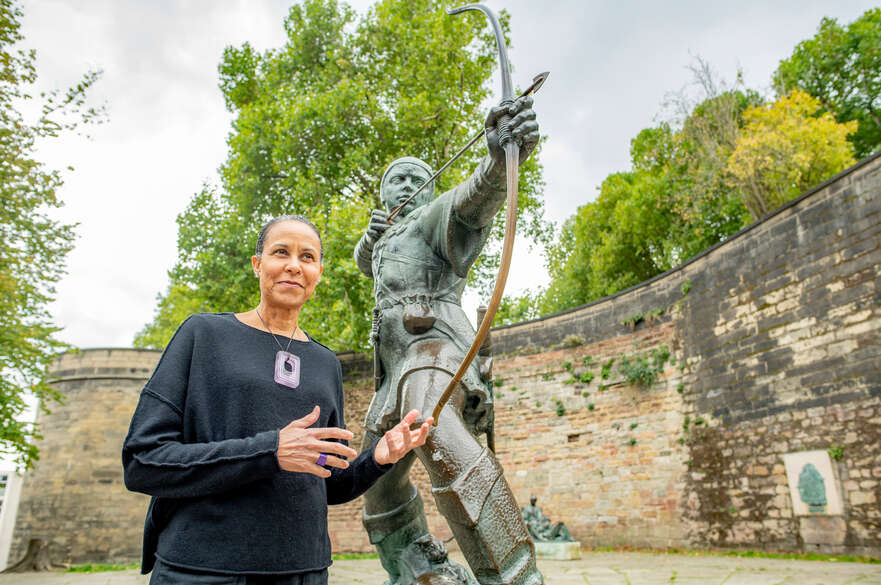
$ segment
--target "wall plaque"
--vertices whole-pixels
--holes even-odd
[[[818,450],[784,454],[783,458],[793,506],[794,514],[798,516],[831,515],[839,515],[843,513],[838,483],[833,471],[829,455],[826,451]]]

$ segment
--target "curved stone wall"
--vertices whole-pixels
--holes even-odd
[[[556,517],[573,524],[573,533],[588,545],[720,547],[839,552],[878,555],[881,550],[881,296],[881,152],[865,160],[679,268],[612,297],[550,317],[493,330],[494,351],[501,354],[496,373],[504,379],[497,414],[501,456],[519,499],[534,491]],[[811,512],[802,500],[805,489],[791,463],[805,455],[829,470],[822,474],[827,502]],[[647,389],[628,382],[620,364],[663,354],[663,345],[670,353],[662,374]],[[611,359],[606,381],[600,374]]]

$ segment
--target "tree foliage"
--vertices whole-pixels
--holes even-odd
[[[823,112],[832,113],[839,122],[858,121],[858,128],[850,138],[858,157],[864,157],[881,148],[881,41],[881,8],[874,8],[867,11],[858,19],[846,26],[840,25],[836,19],[826,18],[822,20],[815,36],[798,44],[791,56],[781,62],[774,76],[774,83],[779,96],[783,96],[795,89],[800,89],[819,99]]]
[[[749,221],[749,215],[740,195],[727,180],[727,161],[743,128],[743,112],[750,106],[761,102],[760,96],[738,84],[731,86],[718,81],[705,62],[698,60],[693,68],[696,92],[679,92],[668,99],[668,119],[657,126],[642,130],[631,142],[631,170],[611,174],[602,182],[597,199],[578,208],[577,213],[565,222],[555,243],[549,247],[547,261],[551,282],[541,295],[533,295],[531,305],[524,299],[513,299],[508,303],[521,309],[515,315],[547,314],[592,301],[630,287],[670,269],[734,233]]]
[[[49,401],[61,399],[59,393],[49,384],[47,368],[58,352],[71,347],[55,337],[60,328],[54,325],[47,308],[56,293],[54,284],[65,271],[65,256],[73,248],[74,227],[52,219],[49,212],[62,204],[56,195],[63,179],[58,171],[48,169],[34,157],[38,141],[52,139],[84,122],[101,121],[101,109],[87,107],[86,92],[99,76],[98,72],[87,73],[77,85],[66,91],[31,95],[37,79],[34,51],[18,49],[14,46],[24,39],[20,32],[21,9],[10,0],[0,0],[0,453],[11,456],[24,468],[32,466],[38,455],[33,439],[39,436],[33,425],[20,419],[27,406],[25,398],[30,392],[46,410]],[[29,120],[22,111],[37,111],[36,120]]]
[[[699,59],[692,69],[699,97],[682,91],[667,100],[674,114],[664,123],[642,130],[631,142],[631,170],[612,174],[603,181],[596,201],[581,206],[563,226],[557,241],[550,247],[547,261],[552,283],[542,293],[507,300],[502,318],[512,320],[556,312],[613,294],[669,270],[729,236],[853,163],[852,149],[846,138],[857,129],[856,122],[838,123],[830,113],[821,113],[821,102],[798,90],[768,105],[758,93],[743,86],[740,77],[734,86],[717,81],[707,64]]]
[[[733,183],[739,190],[753,217],[761,217],[856,162],[853,155],[853,148],[846,138],[858,130],[858,121],[838,123],[830,112],[815,116],[821,105],[819,101],[801,90],[795,90],[790,94],[769,105],[755,107],[744,112],[745,128],[728,160],[728,169]]]
[[[437,168],[482,127],[490,77],[497,61],[495,43],[483,16],[473,12],[450,18],[443,9],[448,3],[435,0],[382,0],[360,20],[350,8],[333,0],[308,0],[292,7],[284,23],[287,39],[285,46],[259,54],[248,45],[226,48],[219,67],[221,91],[235,119],[228,139],[229,155],[221,170],[222,188],[203,188],[178,219],[179,261],[170,273],[170,288],[159,297],[156,318],[137,335],[136,345],[162,347],[183,315],[192,310],[239,311],[254,307],[259,296],[248,262],[259,227],[270,217],[295,212],[311,218],[322,232],[325,249],[325,270],[317,294],[303,310],[304,327],[314,336],[338,349],[364,349],[368,341],[372,306],[371,281],[360,274],[352,259],[352,250],[368,221],[370,209],[381,207],[378,190],[382,172],[393,159],[406,155],[418,156]],[[521,169],[521,228],[534,240],[541,241],[547,234],[542,218],[540,167],[534,155]],[[438,193],[464,179],[486,150],[477,146],[439,179]],[[488,253],[476,265],[476,283],[485,291],[499,257]],[[496,249],[502,225],[498,221],[490,248]]]

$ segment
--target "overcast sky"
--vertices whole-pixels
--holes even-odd
[[[40,149],[39,157],[54,168],[75,167],[67,172],[60,196],[67,206],[54,215],[65,222],[78,222],[78,238],[51,309],[63,339],[81,347],[129,346],[135,334],[153,316],[156,294],[164,290],[176,255],[176,218],[204,182],[217,183],[216,170],[225,159],[230,120],[217,85],[217,66],[224,46],[249,42],[261,51],[284,43],[282,20],[292,2],[249,0],[31,0],[24,2],[23,33],[28,47],[36,48],[41,88],[68,88],[90,67],[105,71],[92,93],[95,103],[106,102],[109,122],[92,130],[92,140],[71,136]],[[647,2],[568,0],[488,1],[489,7],[510,11],[514,83],[524,87],[534,74],[547,69],[552,73],[534,105],[547,142],[541,155],[545,170],[547,218],[559,223],[596,196],[596,188],[607,174],[628,168],[629,140],[641,129],[655,123],[666,93],[683,88],[691,79],[687,67],[698,54],[730,81],[742,68],[747,85],[768,93],[773,70],[798,42],[813,35],[823,15],[849,23],[874,4],[862,1],[767,0]],[[536,277],[540,254],[526,255],[520,242],[507,288],[512,294],[547,280]],[[349,3],[362,12],[371,2],[360,0]]]

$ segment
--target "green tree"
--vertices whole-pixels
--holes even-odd
[[[674,202],[675,225],[671,226],[671,239],[679,243],[679,263],[720,242],[747,224],[750,218],[740,193],[732,187],[728,177],[727,162],[743,129],[743,113],[747,109],[764,103],[764,99],[755,91],[745,87],[739,72],[734,84],[719,80],[705,61],[698,59],[691,68],[696,86],[700,89],[698,97],[689,99],[679,94],[675,101],[683,119],[677,131],[670,129],[651,140],[638,136],[634,148],[633,163],[635,168],[646,170],[657,176],[664,176]]]
[[[503,296],[496,313],[493,322],[494,326],[517,323],[533,319],[540,316],[539,307],[538,303],[541,298],[541,291],[527,292],[517,296],[508,295]]]
[[[744,112],[745,127],[728,160],[728,170],[734,186],[739,189],[753,217],[759,218],[854,163],[853,148],[846,138],[858,130],[858,121],[838,123],[831,113],[816,114],[821,108],[820,101],[800,90],[795,90],[771,104],[752,108]]]
[[[62,396],[49,384],[47,368],[58,352],[71,347],[55,337],[60,328],[53,324],[47,307],[56,294],[54,284],[64,272],[66,255],[73,246],[73,226],[54,221],[48,212],[62,205],[56,194],[63,180],[58,171],[48,169],[34,157],[37,141],[52,139],[84,122],[101,121],[102,111],[87,106],[85,99],[88,88],[98,79],[99,72],[88,72],[77,85],[66,91],[43,93],[38,98],[31,95],[36,82],[35,51],[18,49],[14,46],[24,39],[20,32],[21,8],[10,0],[0,0],[0,453],[13,456],[21,467],[30,467],[39,456],[32,439],[39,437],[34,425],[19,420],[26,407],[25,397],[30,393],[39,400],[43,409]],[[35,120],[29,120],[21,112],[26,109],[39,111]]]
[[[497,61],[495,43],[483,16],[475,13],[449,18],[443,9],[450,3],[433,0],[382,0],[359,20],[350,8],[333,0],[310,0],[292,7],[284,23],[287,39],[285,46],[259,55],[248,45],[226,48],[220,67],[220,86],[229,109],[235,115],[227,159],[221,170],[222,189],[203,189],[179,218],[179,261],[170,274],[170,287],[160,298],[156,316],[135,339],[136,345],[160,347],[168,340],[181,316],[189,310],[240,311],[256,305],[258,292],[247,261],[258,229],[269,217],[295,212],[311,218],[323,233],[326,267],[317,293],[304,309],[304,323],[310,333],[337,349],[364,349],[368,343],[372,306],[371,281],[360,274],[352,259],[352,250],[367,223],[370,209],[381,207],[378,190],[382,172],[389,162],[402,155],[419,156],[437,168],[482,127],[485,112],[480,107],[489,97],[489,80]],[[541,168],[534,156],[521,168],[520,227],[532,240],[541,241],[548,233],[541,218]],[[475,266],[475,283],[486,293],[498,261],[497,244],[502,228],[500,215],[489,250]],[[465,179],[484,151],[477,146],[441,177],[437,193]]]
[[[582,304],[633,286],[678,265],[850,165],[854,160],[847,136],[856,130],[857,122],[837,123],[831,113],[822,113],[821,102],[798,90],[767,105],[757,92],[744,88],[739,78],[734,87],[717,81],[706,63],[699,59],[692,69],[700,97],[696,99],[681,92],[670,100],[676,115],[659,126],[642,130],[631,143],[631,171],[615,173],[604,180],[597,200],[583,206],[564,224],[558,240],[549,248],[548,265],[552,283],[537,298],[509,300],[505,316],[546,314]]]
[[[548,250],[547,264],[551,279],[549,286],[524,312],[532,316],[560,311],[618,292],[672,268],[729,236],[748,223],[750,218],[739,192],[727,181],[727,161],[742,131],[744,110],[762,100],[759,95],[737,84],[733,87],[717,80],[705,62],[698,60],[692,68],[697,95],[680,92],[672,96],[667,104],[673,111],[668,120],[655,127],[642,130],[631,142],[631,170],[610,175],[602,183],[597,199],[580,207],[564,224],[557,240]],[[514,299],[509,302],[513,307],[523,306],[526,300]]]
[[[678,259],[677,243],[670,236],[674,210],[669,185],[664,179],[645,171],[632,171],[612,174],[604,180],[597,200],[579,207],[575,215],[568,219],[563,226],[557,243],[549,248],[548,263],[551,283],[537,303],[538,311],[545,314],[586,303],[632,286],[670,268]]]
[[[801,89],[820,100],[823,112],[832,113],[838,122],[857,121],[859,126],[850,138],[858,157],[864,157],[881,148],[881,37],[881,8],[872,8],[847,26],[840,25],[836,19],[826,18],[822,20],[815,36],[798,44],[790,57],[781,61],[774,75],[774,83],[779,96],[784,96],[794,89]]]

